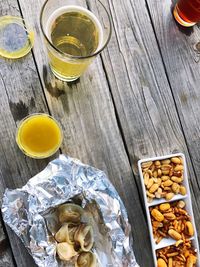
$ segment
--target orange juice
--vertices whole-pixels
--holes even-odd
[[[50,116],[46,114],[34,114],[25,118],[20,124],[18,128],[16,139],[18,145],[21,150],[27,155],[34,158],[44,158],[48,157],[52,155],[57,151],[61,144],[62,140],[62,132],[60,127],[57,121]]]

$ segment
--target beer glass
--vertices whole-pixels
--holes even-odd
[[[200,0],[179,0],[175,7],[174,12],[174,16],[178,23],[184,26],[189,27],[195,25],[199,20],[200,22]]]
[[[98,0],[47,0],[43,5],[40,16],[40,24],[45,41],[49,59],[50,66],[55,76],[64,81],[73,81],[80,77],[92,61],[106,46],[110,40],[111,32],[111,22],[109,14],[103,4]]]

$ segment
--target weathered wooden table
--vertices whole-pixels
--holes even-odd
[[[21,187],[34,175],[44,168],[51,159],[43,160],[34,160],[23,155],[16,145],[15,138],[16,127],[21,119],[27,115],[36,112],[46,112],[51,114],[61,123],[64,133],[64,140],[61,151],[105,171],[108,175],[120,194],[127,208],[131,224],[134,241],[134,249],[137,260],[141,267],[152,267],[153,263],[137,166],[137,159],[180,151],[186,154],[188,166],[194,212],[199,236],[200,237],[200,163],[200,31],[197,25],[191,29],[184,29],[178,26],[173,19],[171,12],[173,4],[170,0],[103,0],[112,17],[113,23],[113,33],[109,45],[78,81],[70,85],[54,78],[49,69],[45,50],[39,24],[39,13],[43,0],[0,0],[0,14],[22,16],[35,29],[35,42],[33,52],[21,60],[10,60],[0,59],[0,193],[1,199],[6,187],[11,188]],[[0,267],[17,266],[21,267],[36,266],[17,237],[3,223],[1,217],[0,236]]]

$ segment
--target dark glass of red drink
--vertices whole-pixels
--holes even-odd
[[[182,25],[188,27],[192,26],[198,22],[199,20],[200,22],[200,0],[179,0],[175,7],[174,12],[173,11],[175,19]]]

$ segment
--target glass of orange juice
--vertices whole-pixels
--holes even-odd
[[[23,153],[30,157],[35,158],[46,158],[54,154],[59,148],[63,140],[63,136],[61,128],[58,122],[54,118],[47,114],[43,113],[35,113],[24,118],[20,123],[18,127],[16,137],[16,141],[19,147]]]

